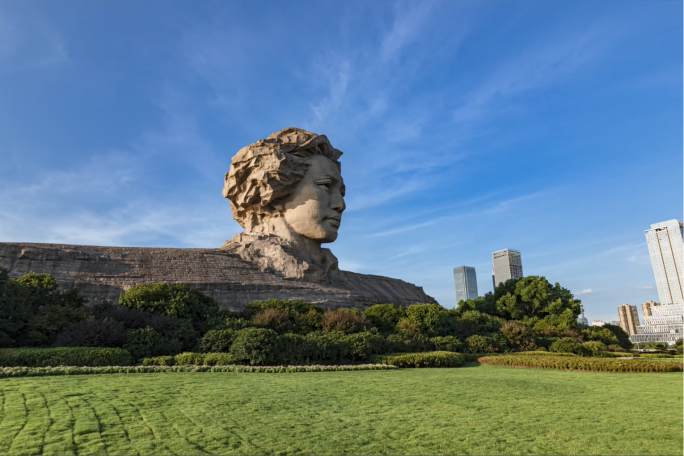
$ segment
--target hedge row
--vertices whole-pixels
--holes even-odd
[[[38,348],[0,349],[0,367],[20,367],[71,366],[87,366],[91,367],[106,366],[131,366],[134,361],[130,353],[126,350],[120,348],[64,347],[65,348],[42,349]]]
[[[616,359],[573,357],[564,356],[552,357],[541,356],[537,357],[513,355],[504,355],[502,356],[480,358],[479,362],[483,364],[516,367],[551,369],[577,370],[597,372],[631,372],[635,373],[646,372],[682,372],[682,363],[665,363],[661,362],[635,359]]]
[[[437,351],[435,352],[429,352],[401,354],[377,355],[371,358],[371,362],[378,364],[391,365],[402,368],[440,367],[459,367],[464,364],[465,358],[463,354],[444,351]]]
[[[146,358],[141,361],[144,366],[173,366],[177,365],[184,366],[192,365],[213,366],[224,366],[237,364],[234,357],[227,353],[183,353],[175,356],[166,356],[151,358]]]
[[[677,358],[681,359],[682,355],[660,354],[644,353],[640,353],[642,354],[635,355],[633,356],[638,356],[642,358],[663,359],[673,359]]]
[[[364,365],[330,366],[321,365],[305,366],[241,366],[237,365],[229,366],[117,366],[95,367],[8,367],[0,368],[0,378],[75,375],[106,374],[122,374],[180,372],[221,372],[244,373],[283,373],[316,372],[357,371],[395,369],[394,365],[370,364]]]

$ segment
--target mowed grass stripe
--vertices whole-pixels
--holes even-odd
[[[40,454],[42,451],[44,437],[50,425],[49,410],[43,396],[39,393],[34,391],[23,394],[26,417],[24,424],[14,438],[8,452],[11,455],[33,455]]]
[[[56,394],[47,391],[44,395],[47,406],[50,412],[51,424],[46,433],[44,440],[42,453],[46,455],[74,455],[76,447],[73,434],[75,420],[71,409],[64,398]]]
[[[4,398],[0,436],[45,434],[44,454],[70,454],[51,450],[50,442],[60,442],[69,451],[70,435],[75,432],[75,454],[417,454],[682,454],[681,374],[610,374],[473,366],[464,368],[286,374],[180,373],[64,377],[7,379],[0,381],[0,391]],[[30,399],[32,393],[41,394],[50,413],[42,415],[32,413],[41,404]],[[21,392],[27,396],[29,413],[22,408]],[[16,429],[28,415],[25,432]],[[8,406],[11,395],[19,400],[14,408]],[[67,403],[74,408],[73,417],[68,413]],[[62,440],[54,438],[61,428]],[[625,396],[639,400],[624,401]]]
[[[14,390],[4,391],[5,400],[3,406],[3,418],[0,424],[0,454],[9,454],[11,447],[14,443],[15,438],[27,423],[27,412],[25,404],[25,398],[22,392]]]

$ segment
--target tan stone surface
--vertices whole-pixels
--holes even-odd
[[[239,310],[252,301],[271,298],[301,300],[319,305],[325,308],[354,307],[364,308],[377,303],[394,303],[405,306],[417,302],[436,302],[426,295],[421,288],[398,279],[340,271],[333,285],[294,280],[288,280],[271,273],[261,271],[258,265],[244,260],[237,255],[221,249],[189,249],[110,247],[20,243],[0,243],[0,265],[8,268],[12,278],[21,277],[25,272],[48,273],[57,279],[62,290],[77,286],[93,305],[105,299],[116,302],[122,292],[137,284],[166,282],[170,284],[185,283],[215,299],[223,309]]]

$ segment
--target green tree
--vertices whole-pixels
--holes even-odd
[[[170,285],[163,283],[156,284],[143,284],[133,287],[120,296],[119,302],[120,306],[145,312],[160,315],[190,320],[195,328],[203,332],[207,321],[216,317],[219,311],[217,303],[211,298],[196,290],[190,289],[185,284]]]
[[[406,317],[406,312],[405,308],[394,304],[378,304],[372,306],[365,310],[364,315],[369,322],[379,329],[379,331],[385,333],[391,333],[399,322]]]

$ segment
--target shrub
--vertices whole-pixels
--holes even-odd
[[[429,341],[433,346],[435,350],[440,351],[458,352],[463,348],[463,344],[457,337],[453,336],[446,336],[442,337],[434,337],[429,339]]]
[[[82,321],[89,317],[92,312],[91,308],[83,307],[77,307],[54,305],[41,307],[28,323],[28,338],[31,345],[38,346],[49,346],[54,344],[59,333],[63,331],[73,323]]]
[[[374,305],[365,310],[364,315],[367,321],[376,327],[377,327],[380,332],[387,333],[392,332],[399,322],[406,317],[406,311],[403,307],[392,304],[377,304],[379,305]]]
[[[417,334],[421,331],[419,325],[415,323],[408,319],[402,319],[396,326],[396,330],[401,333],[410,334]]]
[[[339,310],[327,312],[324,316],[323,329],[328,332],[341,332],[348,334],[358,332],[365,328],[369,327],[369,325],[365,318],[366,317],[356,315],[355,313],[348,309],[339,309]]]
[[[618,344],[624,349],[628,350],[633,348],[633,343],[630,341],[629,336],[620,326],[606,324],[602,327],[611,331],[618,341]],[[607,346],[611,344],[606,343]]]
[[[602,342],[598,341],[588,341],[582,344],[582,351],[585,356],[599,356],[600,353],[606,351],[606,346]]]
[[[386,339],[379,335],[377,329],[374,328],[369,331],[364,331],[346,336],[346,341],[349,345],[351,361],[354,362],[357,360],[365,361],[372,355],[382,353],[386,351],[387,345]]]
[[[8,367],[22,366],[29,367],[56,366],[127,366],[134,363],[130,353],[120,348],[98,348],[76,347],[78,348],[26,349],[8,349],[0,350],[0,365]]]
[[[202,330],[206,321],[216,316],[220,310],[214,300],[200,292],[189,288],[185,284],[171,285],[163,283],[157,284],[143,284],[133,287],[120,296],[119,302],[120,306],[145,312],[160,315],[190,320],[197,329]]]
[[[524,351],[534,350],[536,346],[534,335],[531,329],[513,322],[505,322],[500,329],[501,334],[506,340],[509,347],[515,350],[526,350]]]
[[[92,317],[85,320],[71,324],[55,338],[54,347],[122,347],[126,341],[126,333],[123,324],[110,318],[99,320]]]
[[[490,336],[474,335],[466,339],[466,346],[464,351],[471,353],[495,353],[500,352],[506,349],[506,342],[500,334],[495,334]]]
[[[604,327],[600,327],[592,326],[593,327],[588,327],[582,330],[582,335],[586,341],[598,341],[606,345],[618,345],[619,341],[612,331]]]
[[[460,321],[466,325],[471,334],[487,336],[500,330],[502,319],[474,310],[462,312]]]
[[[175,358],[174,356],[161,356],[159,357],[146,358],[142,359],[141,364],[145,366],[172,366],[176,365]]]
[[[390,351],[399,352],[422,352],[434,350],[434,346],[426,335],[418,334],[402,333],[404,334],[392,334],[387,337],[387,341]]]
[[[465,359],[464,355],[457,353],[440,351],[431,352],[404,354],[400,354],[378,355],[371,358],[371,362],[379,364],[387,364],[402,368],[440,367],[460,367],[465,363]]]
[[[207,332],[201,341],[201,350],[206,353],[217,352],[228,353],[232,344],[237,336],[238,331],[227,329],[225,330],[214,330]]]
[[[269,299],[262,301],[255,301],[248,305],[243,310],[250,318],[262,311],[269,309],[276,309],[284,311],[293,316],[296,314],[301,314],[306,313],[312,310],[322,313],[322,310],[318,307],[308,303],[300,301],[282,301],[274,299]]]
[[[418,326],[420,332],[429,336],[439,336],[456,335],[457,329],[454,317],[442,307],[437,304],[413,304],[406,309],[407,319],[412,323]]]
[[[681,372],[683,363],[641,360],[637,359],[633,360],[574,357],[560,356],[556,357],[544,356],[540,357],[512,355],[497,356],[479,358],[479,363],[503,366],[574,370],[579,370],[601,372]]]
[[[303,336],[302,340],[306,351],[307,359],[316,362],[338,363],[351,358],[351,349],[349,340],[344,333],[338,332],[330,332],[316,331]]]
[[[174,355],[182,351],[182,345],[178,339],[164,337],[153,328],[149,327],[127,331],[127,338],[123,348],[129,351],[136,360],[153,357]]]
[[[282,350],[278,334],[273,330],[261,328],[249,328],[239,331],[237,336],[230,349],[230,353],[237,362],[248,362],[252,365],[258,364],[262,365],[273,364],[278,360]]]
[[[549,347],[549,351],[553,352],[568,353],[583,354],[582,344],[569,337],[565,337],[556,341]]]
[[[287,332],[291,326],[289,318],[290,318],[290,314],[282,310],[275,308],[268,308],[258,313],[252,317],[252,322],[255,327],[260,327],[274,330],[275,331],[281,333]]]
[[[227,329],[237,331],[248,328],[254,327],[253,323],[249,320],[242,318],[227,318],[224,322],[222,329]]]
[[[312,309],[308,311],[309,312],[296,314],[294,318],[295,326],[298,333],[303,334],[307,334],[314,331],[318,331],[323,328],[324,314],[321,312]]]

